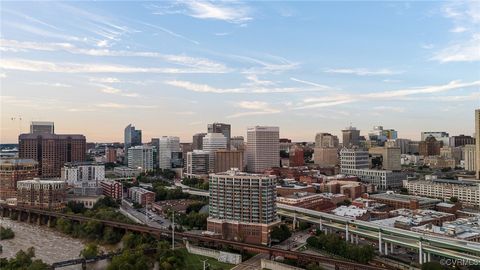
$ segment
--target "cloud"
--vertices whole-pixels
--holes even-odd
[[[219,73],[223,71],[191,67],[193,68],[170,68],[162,67],[164,68],[152,67],[137,67],[121,65],[115,65],[91,63],[85,63],[81,64],[75,63],[58,63],[43,61],[38,61],[23,59],[3,59],[0,62],[0,68],[11,70],[15,70],[35,72],[47,72],[70,73],[146,73],[181,74]]]
[[[112,77],[108,77],[94,78],[96,77],[88,79],[92,82],[107,83],[117,83],[121,82],[118,78]]]
[[[454,40],[444,47],[440,49],[429,59],[443,63],[454,62],[469,62],[480,61],[480,6],[477,1],[456,1],[452,2],[448,2],[442,7],[443,15],[451,20],[455,27],[449,31],[455,33]]]
[[[251,9],[243,3],[236,1],[214,1],[190,0],[188,1],[184,1],[178,2],[172,5],[162,6],[153,5],[150,7],[154,10],[154,14],[162,15],[167,14],[181,14],[199,19],[218,20],[225,21],[230,23],[243,24],[253,19],[251,16]]]
[[[0,78],[2,78],[2,79],[7,77],[6,73],[2,73],[4,72],[0,73]]]
[[[54,52],[59,50],[68,52],[73,54],[77,54],[93,56],[117,57],[142,57],[159,58],[169,63],[200,69],[208,70],[209,73],[225,73],[231,71],[223,64],[205,58],[186,56],[188,55],[181,55],[163,54],[156,52],[134,51],[115,50],[103,49],[89,49],[79,48],[70,43],[49,43],[29,42],[25,42],[14,40],[0,39],[0,47],[4,50],[31,50],[50,51]]]
[[[197,41],[186,37],[182,35],[168,29],[160,26],[144,22],[137,22],[139,23],[150,27],[161,31],[170,35],[177,38],[182,39],[195,44],[198,45],[201,43]]]
[[[277,93],[291,93],[310,92],[319,91],[315,89],[307,89],[288,87],[265,87],[261,85],[253,85],[249,87],[239,88],[218,88],[205,84],[200,84],[187,81],[174,80],[164,81],[165,84],[185,89],[191,91],[203,93],[214,93],[218,94],[239,93],[254,93],[258,94]]]
[[[257,77],[258,76],[254,74],[250,74],[246,76],[246,80],[247,79],[252,82],[247,85],[264,86],[268,86],[276,84],[272,81],[265,80],[261,80]]]
[[[472,36],[470,40],[465,41],[461,41],[455,42],[439,51],[437,51],[431,59],[444,63],[451,62],[469,62],[480,61],[480,33]]]
[[[329,87],[329,86],[316,83],[310,81],[302,80],[292,77],[291,76],[290,80],[312,86],[325,89],[331,89],[331,87]]]
[[[375,106],[377,107],[373,107],[374,112],[375,111],[384,112],[404,112],[405,110],[405,108],[403,107],[385,106]]]
[[[97,104],[94,106],[101,108],[120,109],[129,109],[133,108],[140,109],[152,109],[157,108],[157,106],[145,105],[136,105],[128,104],[110,103],[99,103],[101,104]]]
[[[64,88],[68,88],[72,87],[71,85],[62,83],[58,83],[42,82],[32,82],[27,84],[30,84],[28,85],[44,86],[55,87]]]
[[[271,107],[269,103],[261,101],[242,101],[238,103],[234,106],[243,109],[252,110],[250,111],[237,113],[232,115],[227,116],[227,118],[236,118],[240,117],[256,115],[273,114],[280,113],[281,111],[277,109]]]
[[[100,91],[107,94],[111,94],[118,95],[126,97],[137,97],[141,96],[137,93],[131,92],[126,92],[120,89],[112,87],[112,86],[100,84],[94,84],[92,85],[97,86],[101,88]]]
[[[429,49],[433,49],[435,46],[432,44],[423,44],[422,43],[421,48],[429,50]]]
[[[335,69],[327,69],[323,72],[329,73],[348,74],[352,74],[360,76],[367,76],[386,75],[392,75],[401,74],[405,72],[403,71],[395,71],[387,68],[374,70],[363,68],[337,68]]]

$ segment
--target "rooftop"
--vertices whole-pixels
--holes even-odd
[[[353,218],[360,217],[367,213],[367,210],[359,208],[355,206],[350,206],[341,206],[333,210],[332,211],[333,214],[344,217],[349,217]]]
[[[7,158],[5,159],[0,159],[0,165],[27,165],[38,164],[38,162],[32,159],[23,159],[11,158]]]
[[[412,200],[417,200],[420,204],[439,203],[441,202],[441,200],[411,195],[407,195],[394,193],[381,193],[379,194],[373,194],[369,196],[370,198],[374,199],[378,199],[393,200],[408,203]]]

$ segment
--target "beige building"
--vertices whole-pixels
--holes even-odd
[[[476,147],[476,178],[479,179],[480,179],[480,109],[476,109],[475,112],[475,127]]]
[[[336,148],[329,148],[315,147],[314,150],[314,163],[318,165],[327,167],[331,166],[335,166],[339,164],[338,149]]]
[[[401,170],[401,149],[398,147],[373,147],[369,149],[369,153],[373,156],[377,155],[381,155],[382,157],[382,169],[386,170],[397,171]]]
[[[17,182],[17,205],[23,207],[50,210],[57,210],[61,209],[65,206],[66,194],[66,184],[62,179],[48,180],[33,179],[35,180],[25,180]]]
[[[339,141],[338,137],[333,135],[329,133],[317,133],[315,139],[315,147],[328,148],[333,148],[333,147],[337,148],[339,144]]]
[[[460,147],[445,146],[440,149],[440,156],[450,159],[454,159],[456,165],[459,165],[461,160],[463,159],[462,156],[462,148]]]
[[[225,172],[231,169],[232,168],[236,168],[243,172],[244,168],[244,155],[243,151],[235,150],[217,150],[215,153],[215,165],[214,170],[216,173],[221,172]]]
[[[247,169],[249,172],[262,173],[267,169],[274,167],[279,167],[280,163],[279,136],[279,127],[263,126],[247,127]]]
[[[474,145],[465,145],[463,148],[464,154],[464,158],[465,170],[470,171],[476,171],[476,146]]]
[[[444,168],[455,168],[456,163],[454,158],[448,158],[440,156],[428,156],[424,158],[424,165],[426,165],[430,167],[431,168],[441,169]]]

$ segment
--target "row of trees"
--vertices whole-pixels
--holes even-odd
[[[372,260],[375,254],[372,246],[359,246],[347,243],[342,238],[335,234],[329,234],[327,235],[320,232],[317,236],[313,236],[307,239],[307,244],[312,247],[318,249],[324,250],[330,253],[365,264]]]
[[[12,229],[7,227],[0,226],[0,240],[13,239],[15,235]]]
[[[182,180],[182,184],[198,189],[209,190],[209,182],[201,179],[195,178],[191,177],[193,178],[183,178]]]
[[[167,189],[164,185],[158,184],[154,184],[153,187],[154,191],[156,195],[156,201],[170,200],[181,199],[185,199],[190,197],[189,194],[183,192],[181,188],[169,189]]]
[[[282,225],[273,228],[271,234],[272,241],[281,242],[282,242],[290,237],[291,237],[292,233],[291,234],[290,230],[286,224],[280,224]]]
[[[0,258],[0,269],[5,270],[46,270],[50,269],[50,266],[39,259],[34,260],[35,255],[35,251],[33,247],[30,247],[26,252],[22,250],[18,251],[15,257],[10,259],[4,258]]]

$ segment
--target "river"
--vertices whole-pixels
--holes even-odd
[[[46,226],[40,226],[23,222],[14,221],[6,218],[0,219],[0,224],[4,227],[9,227],[14,231],[15,235],[14,239],[2,240],[0,243],[3,247],[3,251],[0,255],[0,258],[9,258],[14,257],[17,252],[22,249],[26,250],[30,247],[35,247],[35,258],[40,259],[49,264],[56,262],[78,258],[85,245],[85,242],[79,239],[73,238]],[[106,269],[107,261],[97,262],[95,265],[89,265],[88,269]],[[81,269],[81,265],[78,265],[61,268],[58,269],[65,270],[74,270]]]

